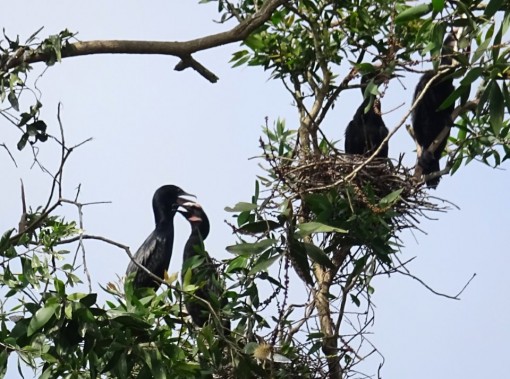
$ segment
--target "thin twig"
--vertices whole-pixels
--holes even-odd
[[[450,299],[455,300],[460,300],[459,296],[460,296],[471,282],[476,276],[476,272],[472,276],[463,287],[456,295],[448,295],[437,291],[432,288],[428,285],[421,279],[410,273],[406,271],[398,270],[396,270],[396,272],[403,275],[411,278],[417,281],[421,284],[428,290],[434,294],[440,296]]]
[[[6,145],[7,144],[4,143],[0,144],[0,146],[2,146],[7,152],[10,157],[16,168],[18,167],[17,164],[17,163],[15,159],[9,149]]]

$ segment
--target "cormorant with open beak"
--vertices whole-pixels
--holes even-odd
[[[214,263],[209,255],[206,251],[203,243],[209,234],[210,228],[209,220],[203,209],[198,203],[192,202],[188,202],[181,205],[186,211],[178,210],[189,222],[191,226],[191,233],[185,246],[183,255],[182,282],[193,285],[197,287],[194,296],[188,294],[184,299],[186,308],[194,324],[201,327],[208,321],[212,311],[219,315],[217,311],[223,307],[226,303],[226,299],[223,295],[225,290],[224,282],[221,279]],[[230,322],[227,318],[222,320],[225,335],[230,332]]]
[[[363,75],[361,81],[361,88],[364,99],[362,103],[358,108],[352,120],[347,126],[345,134],[345,153],[350,154],[366,155],[370,156],[378,148],[389,133],[385,125],[381,115],[381,108],[380,99],[372,94],[366,94],[367,84],[373,79],[375,84],[380,84],[384,82],[387,77],[381,73],[377,75],[371,74]],[[388,158],[388,143],[385,143],[377,155],[378,158]]]
[[[161,187],[155,192],[152,202],[156,225],[155,229],[147,238],[140,247],[127,267],[126,275],[134,275],[133,286],[136,288],[148,287],[156,290],[160,287],[160,283],[152,277],[144,270],[134,263],[136,262],[145,267],[154,275],[163,280],[165,270],[167,270],[171,259],[173,246],[174,234],[174,227],[173,222],[175,214],[179,205],[189,201],[181,196],[194,196],[187,193],[180,188],[174,185],[166,185]]]

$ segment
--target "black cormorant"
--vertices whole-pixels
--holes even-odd
[[[381,107],[380,100],[371,94],[366,97],[358,108],[353,118],[348,125],[345,132],[345,153],[349,154],[370,155],[377,149],[389,132],[385,125],[381,115]],[[388,158],[388,142],[381,149],[377,155],[378,158]],[[374,75],[364,75],[361,80],[363,94],[367,84]],[[379,78],[385,78],[381,73]],[[376,77],[376,84],[379,84]]]
[[[442,153],[446,146],[450,131],[431,154],[428,150],[429,147],[445,127],[452,125],[451,115],[454,109],[454,103],[444,109],[438,109],[445,100],[454,92],[453,79],[451,75],[449,76],[436,78],[434,82],[425,93],[420,101],[416,106],[412,114],[412,120],[414,135],[417,143],[421,149],[421,154],[419,151],[418,164],[422,170],[422,175],[427,175],[439,171],[440,167],[439,163]],[[440,66],[451,66],[452,62],[451,54],[453,53],[455,42],[455,38],[453,34],[449,34],[445,40],[442,47]],[[424,73],[419,82],[416,88],[413,101],[417,98],[427,84],[437,73],[434,69]],[[426,183],[429,188],[436,188],[441,178],[437,177],[429,180]]]
[[[178,211],[184,215],[191,225],[191,233],[185,246],[183,256],[183,260],[182,281],[198,287],[194,294],[198,299],[192,296],[185,296],[185,303],[187,311],[195,325],[202,327],[209,318],[211,310],[207,304],[199,299],[203,299],[209,303],[215,310],[223,307],[226,303],[226,299],[224,296],[224,284],[220,278],[214,263],[209,255],[205,250],[203,242],[209,234],[210,226],[208,218],[202,207],[198,203],[190,202],[181,205],[187,211]],[[221,322],[227,335],[230,330],[230,321],[225,319]],[[192,260],[197,256],[197,260]]]
[[[145,267],[156,276],[162,279],[164,278],[164,273],[168,268],[171,257],[174,237],[174,232],[173,219],[179,205],[189,201],[180,197],[183,196],[194,196],[187,193],[180,188],[174,185],[166,185],[161,187],[155,192],[152,202],[156,226],[154,231],[150,234],[137,251],[133,258],[138,263]],[[127,268],[126,275],[134,273],[133,285],[135,288],[148,287],[155,289],[156,291],[161,284],[131,261]]]

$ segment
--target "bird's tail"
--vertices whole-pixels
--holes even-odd
[[[429,152],[425,149],[421,155],[418,164],[422,169],[422,173],[424,176],[439,171],[440,169],[439,159],[436,158],[433,153]],[[438,185],[440,181],[440,177],[437,177],[426,181],[427,187],[435,189]]]

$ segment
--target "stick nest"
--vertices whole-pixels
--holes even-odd
[[[404,166],[401,157],[396,163],[386,159],[378,158],[367,161],[367,157],[340,153],[336,153],[329,156],[313,158],[304,161],[273,157],[270,161],[273,170],[277,175],[282,184],[276,194],[286,198],[300,198],[304,195],[312,193],[322,193],[335,189],[340,193],[349,197],[353,208],[365,207],[377,214],[382,214],[390,210],[397,213],[392,217],[396,222],[396,230],[408,227],[417,227],[419,216],[426,216],[424,212],[439,211],[445,211],[448,207],[430,202],[430,197],[423,183],[417,183],[410,169]],[[388,195],[400,191],[399,195],[395,197],[395,201],[388,202],[384,200]]]

